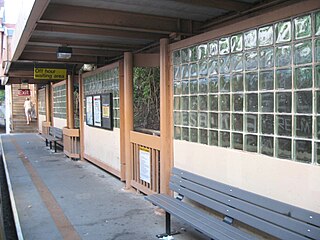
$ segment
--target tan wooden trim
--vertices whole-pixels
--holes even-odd
[[[299,15],[310,11],[315,10],[320,8],[320,0],[307,0],[291,4],[282,8],[274,9],[270,11],[241,20],[237,19],[224,24],[220,27],[202,34],[174,43],[170,45],[170,51],[172,51],[199,43],[204,42],[227,35],[232,34],[252,28],[261,25],[269,24],[273,22],[283,20],[293,16]]]
[[[123,181],[125,180],[126,172],[125,152],[125,121],[124,102],[124,64],[123,60],[119,62],[119,92],[120,120],[120,164],[121,164],[120,168],[121,176],[121,180]]]
[[[151,54],[134,54],[133,59],[134,57],[133,63],[134,67],[159,67],[160,65],[160,56],[158,53],[155,53]]]
[[[46,121],[51,121],[51,117],[50,104],[50,86],[48,83],[45,88],[45,104],[46,108],[45,106],[46,110]]]
[[[119,67],[119,62],[115,62],[115,63],[110,64],[97,69],[93,71],[84,73],[82,74],[82,78],[84,78],[92,76],[105,71],[108,70],[115,69],[113,68]]]
[[[131,186],[147,195],[151,195],[157,193],[150,190],[150,189],[143,185],[133,180],[131,180]]]
[[[73,129],[67,128],[63,128],[63,134],[67,136],[74,137],[79,137],[79,133],[80,133],[79,129]]]
[[[50,95],[49,93],[50,99],[50,114],[51,112],[50,116],[50,120],[53,126],[54,124],[54,112],[53,114],[54,110],[53,97],[53,85],[51,82],[50,87]]]
[[[70,152],[64,149],[64,154],[70,158],[79,158],[80,157],[79,154],[74,153],[70,153]]]
[[[86,154],[84,154],[84,159],[94,164],[116,176],[120,178],[120,171],[117,170],[107,164],[102,162],[91,156]]]
[[[68,75],[68,78],[66,82],[66,91],[67,97],[66,95],[67,107],[67,127],[71,129],[75,128],[74,127],[74,89],[74,80],[72,75]]]
[[[49,122],[43,121],[42,124],[43,127],[50,127],[51,126],[51,122]]]
[[[64,81],[61,81],[57,83],[52,83],[52,86],[55,87],[61,86],[67,84],[67,80],[62,80]]]
[[[146,147],[155,149],[160,150],[161,143],[161,139],[159,136],[155,136],[141,133],[133,131],[131,131],[130,134],[130,141],[131,143],[135,143]]]
[[[125,52],[124,55],[124,108],[125,116],[123,116],[125,119],[125,144],[125,148],[126,174],[126,188],[130,188],[131,186],[132,172],[132,164],[131,147],[130,138],[129,140],[130,133],[133,129],[133,54],[129,52]]]
[[[79,76],[79,119],[80,143],[80,159],[83,160],[84,160],[84,123],[84,105],[83,101],[84,97],[83,84],[83,79],[81,73]]]

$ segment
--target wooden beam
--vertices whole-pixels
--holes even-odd
[[[67,98],[67,126],[69,129],[73,129],[74,127],[74,99],[73,95],[74,87],[74,80],[72,75],[68,75],[68,78],[66,82]]]
[[[218,0],[175,0],[175,2],[179,2],[184,3],[191,5],[205,7],[209,7],[209,8],[225,10],[230,11],[242,11],[250,8],[251,6],[252,8],[252,4],[248,3],[230,0],[222,0],[224,1]]]
[[[124,62],[122,59],[119,63],[119,87],[120,115],[120,164],[121,162],[120,168],[120,172],[121,176],[120,177],[122,181],[125,181],[126,177],[126,163],[125,158],[126,160],[125,149],[125,141],[126,137],[125,132],[125,122],[126,120],[124,108],[124,92],[125,94],[124,85]]]

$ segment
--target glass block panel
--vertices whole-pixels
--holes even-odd
[[[290,69],[279,69],[281,70],[276,70],[276,89],[291,89],[292,87],[292,70]]]
[[[223,111],[230,111],[230,95],[228,94],[221,94],[220,97],[220,110]]]
[[[244,88],[243,85],[243,74],[233,74],[232,77],[232,91],[235,92],[242,92]]]
[[[218,131],[211,131],[213,130],[209,131],[209,144],[214,146],[218,146]]]
[[[261,111],[264,112],[274,112],[274,94],[272,93],[263,93],[259,96],[261,96]]]
[[[208,75],[208,62],[206,61],[201,61],[199,64],[199,76],[203,77]]]
[[[276,42],[277,43],[282,43],[291,41],[292,35],[291,21],[284,21],[286,22],[281,22],[276,24],[275,26]]]
[[[182,79],[188,79],[189,77],[189,65],[187,64],[185,64],[181,66],[181,73]]]
[[[317,164],[320,164],[320,143],[316,143],[315,146],[316,152],[315,156],[315,160]]]
[[[239,54],[232,54],[231,57],[231,68],[232,72],[238,72],[243,70],[243,54],[241,53],[237,53]]]
[[[276,121],[277,125],[276,126],[277,130],[277,134],[283,136],[292,136],[292,119],[291,115],[277,115],[276,117]]]
[[[220,65],[220,69],[219,67],[220,73],[221,74],[225,74],[230,73],[231,69],[230,57],[229,55],[227,56],[222,57],[219,59]]]
[[[271,48],[261,48],[259,52],[259,59],[260,65],[259,65],[261,69],[272,68],[274,65],[274,49],[273,47]]]
[[[316,111],[319,115],[320,113],[320,91],[317,91],[316,94],[316,108],[317,106]]]
[[[259,28],[258,33],[258,40],[259,46],[267,46],[273,44],[273,27],[271,26],[267,26],[265,27]]]
[[[316,119],[316,136],[319,141],[320,139],[320,116],[317,116]]]
[[[240,150],[243,150],[243,134],[237,133],[233,133],[232,136],[232,148]]]
[[[320,62],[320,39],[316,39],[315,42],[315,62]]]
[[[176,81],[181,79],[180,71],[180,67],[178,66],[174,66],[174,80]],[[103,88],[105,88],[104,86]]]
[[[295,119],[295,124],[296,136],[299,137],[308,138],[312,138],[313,129],[312,124],[312,116],[296,116]]]
[[[192,127],[198,127],[198,113],[196,112],[189,112],[189,125]]]
[[[220,132],[220,146],[223,147],[229,148],[230,146],[230,133],[228,132]]]
[[[208,120],[209,120],[208,116],[208,112],[200,112],[199,115],[199,127],[204,128],[208,128]]]
[[[229,37],[225,37],[227,38],[221,38],[219,41],[219,54],[222,55],[229,54],[230,50]]]
[[[218,92],[218,76],[214,76],[216,77],[210,77],[209,80],[209,93],[214,93]]]
[[[246,91],[257,91],[258,89],[258,73],[256,72],[252,72],[250,73],[246,73],[245,76]]]
[[[299,113],[312,113],[313,104],[312,97],[312,91],[303,91],[299,92],[296,92],[295,94],[295,98],[296,112]]]
[[[230,92],[230,75],[220,75],[220,92]]]
[[[257,136],[253,135],[246,135],[245,137],[246,149],[247,151],[252,152],[257,152],[257,147],[258,143]]]
[[[280,93],[276,93],[276,111],[279,113],[291,113],[292,109],[292,93],[290,92],[278,92]]]
[[[246,111],[249,112],[257,112],[258,110],[258,94],[246,94]]]
[[[232,130],[237,131],[243,131],[243,114],[232,114]]]
[[[198,59],[198,55],[197,46],[192,46],[194,47],[190,47],[190,55],[191,53],[190,57],[190,61],[193,62],[197,61]]]
[[[263,114],[260,117],[260,121],[261,125],[260,126],[262,135],[263,134],[274,134],[274,115],[268,114]]]
[[[207,110],[208,108],[208,98],[207,100],[208,96],[206,95],[199,95],[198,98],[199,110]]]
[[[320,65],[317,65],[315,68],[315,86],[316,88],[320,88]]]
[[[221,113],[220,116],[220,129],[226,130],[230,130],[230,114],[228,113]]]
[[[239,35],[232,36],[231,39],[231,51],[232,53],[237,52],[239,52],[243,50],[243,38],[242,34],[237,34]]]
[[[189,97],[187,96],[185,96],[181,98],[182,100],[182,110],[189,110]]]
[[[294,31],[295,39],[299,40],[300,39],[306,38],[311,36],[312,32],[311,27],[311,16],[309,15],[305,15],[307,16],[298,17],[294,19]]]
[[[260,152],[265,155],[269,156],[273,156],[274,150],[274,138],[272,137],[261,136],[260,139]]]
[[[183,63],[187,63],[191,60],[190,59],[191,54],[189,49],[187,48],[183,49],[181,51],[181,62]]]
[[[307,66],[305,67],[301,67],[295,68],[295,76],[294,74],[295,82],[295,89],[301,89],[308,88],[312,88],[312,74],[313,70],[311,66]]]
[[[174,125],[181,125],[181,113],[180,112],[176,112],[175,110],[174,115]]]
[[[274,88],[274,72],[272,71],[262,71],[261,70],[259,79],[260,79],[259,83],[260,87],[260,90],[273,90]]]
[[[291,65],[291,56],[292,52],[291,47],[290,45],[286,46],[288,45],[284,46],[281,46],[276,48],[276,67],[282,67]]]
[[[182,130],[182,140],[189,141],[189,128],[185,127],[183,127]]]
[[[258,56],[257,51],[253,51],[245,53],[245,69],[248,70],[256,70],[258,67]]]
[[[210,57],[213,56],[219,55],[218,54],[219,46],[218,41],[211,41],[213,42],[209,42],[208,45],[208,53]]]
[[[205,129],[200,129],[199,131],[200,137],[199,135],[200,143],[203,144],[208,144],[208,131]]]
[[[209,95],[209,110],[214,111],[218,111],[218,95]]]
[[[217,130],[218,126],[218,113],[209,113],[210,117],[209,118],[209,127],[212,128],[216,128]]]
[[[182,89],[182,94],[189,94],[189,81],[182,81],[182,87],[181,85]]]
[[[310,141],[296,140],[295,143],[295,158],[298,162],[299,161],[307,163],[311,163],[312,161],[312,142]]]
[[[198,94],[199,91],[198,86],[198,80],[196,79],[192,79],[194,80],[190,80],[190,94]]]
[[[320,12],[317,12],[315,15],[315,35],[320,35]]]
[[[292,157],[292,146],[291,139],[279,138],[277,138],[277,149],[278,147],[277,156],[278,158],[289,159],[293,158]]]
[[[207,56],[208,51],[208,47],[207,44],[202,44],[197,47],[198,59],[199,60],[205,59]]]
[[[173,54],[173,64],[175,65],[179,65],[181,62],[181,57],[180,50],[176,50],[178,51],[174,51]]]
[[[198,71],[198,65],[197,63],[193,63],[189,65],[189,74],[190,78],[194,78],[198,77],[199,72]]]
[[[183,112],[181,113],[182,121],[182,125],[185,126],[189,126],[189,112]]]
[[[301,42],[294,45],[294,60],[295,64],[302,64],[311,63],[312,61],[312,45],[311,41],[304,41],[306,42]]]
[[[198,109],[198,96],[190,96],[190,110],[192,110],[197,111]]]
[[[233,97],[233,111],[240,112],[244,111],[243,110],[243,105],[244,99],[243,101],[244,95],[242,94],[234,94]]]
[[[208,62],[208,70],[209,76],[215,75],[219,73],[219,64],[218,59],[210,59]]]
[[[208,79],[206,78],[200,78],[199,81],[199,93],[208,93]]]
[[[182,133],[181,127],[179,127],[175,126],[174,129],[174,139],[179,140],[181,140],[182,135],[181,131]]]
[[[174,110],[180,110],[180,99],[182,98],[178,97],[174,97]]]
[[[196,128],[190,128],[190,138],[191,142],[193,142],[197,143],[198,141],[198,129]]]
[[[257,30],[255,29],[244,33],[244,46],[246,50],[249,49],[256,48],[257,44]]]
[[[246,131],[252,133],[257,133],[258,125],[258,115],[254,114],[246,114]]]

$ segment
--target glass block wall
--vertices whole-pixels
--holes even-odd
[[[174,78],[174,139],[258,153],[279,158],[315,164],[320,164],[320,12],[313,12],[308,14],[226,36],[173,52]]]
[[[95,75],[84,78],[84,96],[88,95],[108,93],[112,92],[113,98],[113,107],[114,127],[116,128],[120,128],[120,113],[119,90],[119,68],[115,68],[115,69],[103,71],[103,72],[98,73]]]
[[[38,91],[38,109],[39,115],[46,115],[46,109],[45,94],[45,90],[40,90],[42,91]]]
[[[66,119],[66,84],[64,84],[59,86],[53,87],[53,113],[54,117],[59,118]]]

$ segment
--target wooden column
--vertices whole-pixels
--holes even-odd
[[[51,98],[50,95],[51,93],[50,88],[50,84],[47,84],[45,90],[45,100],[46,108],[45,106],[46,110],[46,122],[51,122],[51,109],[50,104],[51,106],[51,100],[50,102]]]
[[[169,39],[161,39],[160,42],[160,132],[161,138],[160,153],[160,192],[166,194],[170,194],[169,185],[170,172],[172,165],[173,151],[172,128],[172,120],[171,116],[172,112],[172,102],[171,83],[169,75]]]
[[[120,114],[120,165],[120,179],[125,182],[126,176],[126,163],[125,158],[126,160],[125,153],[125,137],[126,139],[125,130],[125,119],[126,119],[125,115],[124,106],[124,62],[120,60],[119,65],[119,86]]]
[[[68,78],[66,82],[67,98],[67,128],[72,129],[74,128],[74,94],[73,96],[74,88],[74,80],[72,75],[68,75]]]
[[[123,95],[124,101],[124,111],[125,115],[120,117],[125,119],[125,124],[124,122],[125,128],[124,133],[125,135],[125,150],[126,174],[126,187],[127,189],[131,187],[132,173],[132,165],[131,152],[130,133],[133,129],[133,54],[127,51],[124,55],[124,97]]]
[[[80,159],[83,160],[84,160],[84,122],[84,92],[83,79],[81,74],[79,74],[79,118],[80,136]]]

